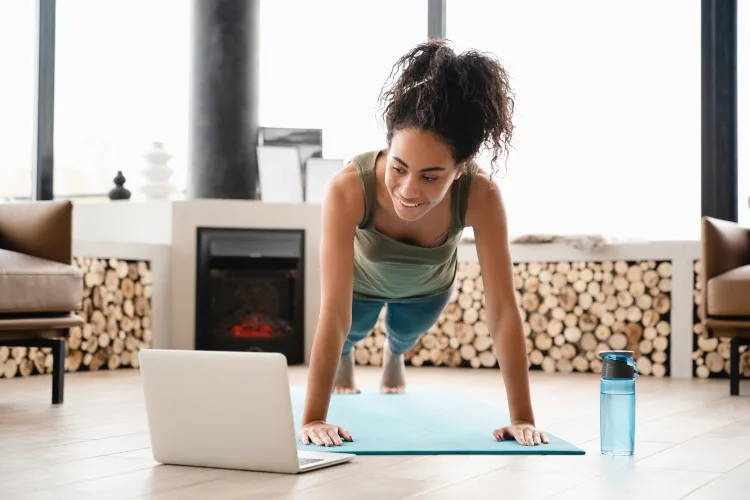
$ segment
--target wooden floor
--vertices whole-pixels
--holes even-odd
[[[598,377],[579,374],[563,375],[532,372],[532,390],[538,426],[587,450],[585,456],[359,456],[354,462],[298,475],[285,475],[159,465],[151,456],[139,376],[136,370],[67,374],[65,404],[53,408],[49,402],[51,380],[49,376],[0,380],[0,499],[136,498],[165,499],[207,498],[212,500],[258,498],[348,499],[373,498],[380,500],[395,498],[445,499],[470,498],[670,499],[675,498],[707,499],[740,498],[750,490],[750,382],[742,382],[740,397],[729,397],[729,381],[649,379],[637,380],[637,449],[634,457],[604,457],[598,450]],[[505,410],[501,376],[497,371],[408,368],[408,383],[423,385],[448,384]],[[359,367],[357,372],[360,385],[377,384],[378,371],[371,367]],[[290,368],[291,383],[305,383],[305,367]]]

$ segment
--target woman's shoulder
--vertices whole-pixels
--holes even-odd
[[[360,176],[356,164],[352,159],[332,176],[328,184],[329,191],[337,198],[344,197],[348,199],[354,194],[361,192],[360,181]]]
[[[361,190],[362,175],[366,173],[373,168],[379,154],[379,150],[361,152],[352,156],[345,162],[343,167],[333,175],[330,181],[330,186],[343,193],[347,193],[353,191]]]
[[[375,167],[380,154],[383,150],[364,151],[353,156],[345,163],[344,167],[333,175],[328,184],[327,193],[323,202],[326,206],[333,207],[337,210],[346,210],[348,215],[359,223],[363,221],[366,214],[368,201],[367,196],[372,197],[372,193],[376,180]],[[370,205],[373,199],[369,199]]]
[[[351,164],[361,175],[368,175],[373,173],[379,156],[383,150],[371,150],[358,153],[352,156],[347,162],[347,166]]]
[[[469,192],[466,215],[466,226],[473,226],[478,218],[482,217],[482,214],[486,214],[488,210],[502,210],[502,204],[499,185],[492,180],[489,173],[482,169],[478,169],[474,172]]]
[[[361,179],[355,164],[351,159],[346,165],[332,176],[327,184],[326,193],[323,200],[323,204],[324,208],[330,208],[352,217],[353,220],[360,220],[364,213],[364,195],[361,183]]]

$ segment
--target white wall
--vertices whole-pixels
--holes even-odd
[[[142,201],[88,202],[76,200],[73,215],[73,228],[75,240],[170,245],[172,241],[172,201]]]

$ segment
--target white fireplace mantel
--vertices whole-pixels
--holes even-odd
[[[151,247],[156,257],[159,248],[168,247],[168,261],[151,262],[157,274],[159,266],[165,267],[163,275],[168,281],[161,309],[154,302],[153,315],[163,319],[164,331],[154,331],[154,346],[181,349],[194,349],[197,227],[298,229],[305,231],[305,351],[307,360],[316,326],[319,306],[319,278],[318,253],[320,206],[308,204],[276,204],[250,200],[192,200],[188,201],[123,201],[103,203],[80,203],[74,207],[74,236],[76,247],[83,252],[95,249],[95,245],[109,244],[123,259],[125,255],[144,255],[144,249]]]

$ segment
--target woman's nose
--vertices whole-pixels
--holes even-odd
[[[407,177],[402,184],[401,192],[403,196],[410,199],[418,197],[419,192],[416,178],[412,177]]]

